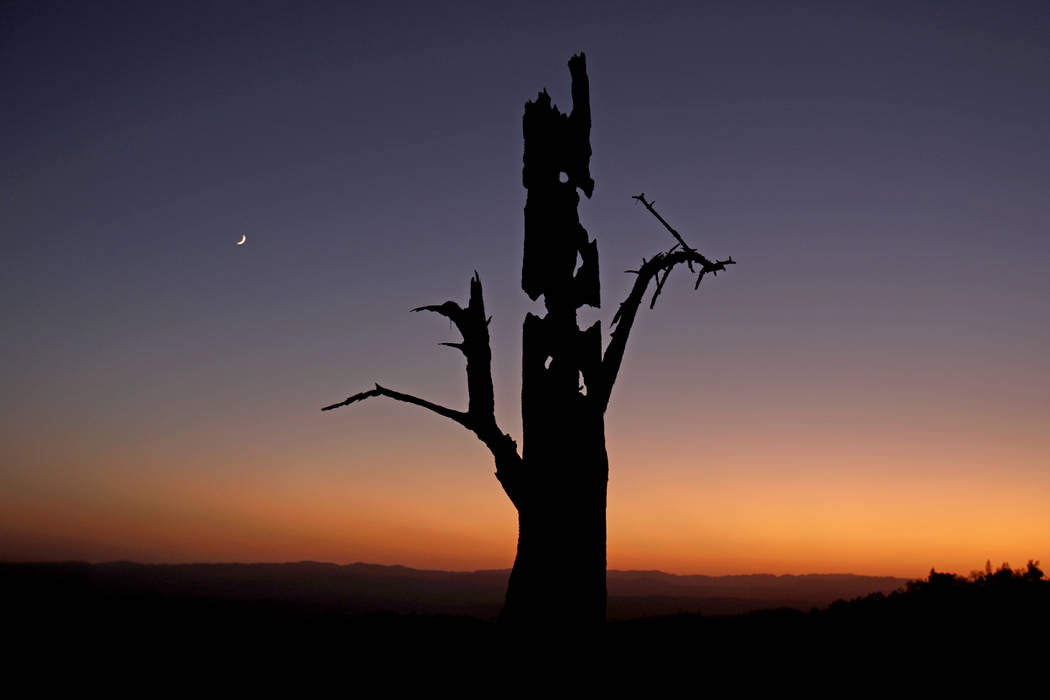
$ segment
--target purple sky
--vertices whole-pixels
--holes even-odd
[[[485,452],[458,428],[410,407],[375,403],[326,415],[317,409],[378,382],[450,404],[466,401],[461,358],[435,343],[455,338],[443,319],[407,314],[416,305],[465,298],[471,272],[479,271],[491,314],[498,417],[518,437],[520,322],[530,304],[519,287],[522,240],[521,119],[523,104],[545,86],[564,111],[569,108],[567,59],[586,51],[591,89],[594,198],[581,204],[581,217],[601,251],[604,327],[632,280],[620,272],[673,242],[630,196],[644,191],[691,244],[713,259],[732,255],[740,264],[693,292],[688,275],[676,273],[654,311],[641,314],[607,420],[612,468],[610,519],[621,483],[711,493],[711,484],[734,481],[819,484],[836,461],[859,494],[878,463],[908,491],[936,496],[938,479],[973,485],[944,515],[963,522],[981,492],[1002,507],[1050,498],[1050,40],[1047,3],[994,2],[474,3],[5,3],[0,11],[2,306],[0,505],[30,504],[62,521],[65,507],[88,502],[150,512],[153,502],[112,486],[150,474],[159,495],[174,484],[297,478],[346,490],[384,478],[410,484],[429,468],[403,449],[406,438],[463,465],[447,475],[446,509],[470,510],[454,486],[476,479],[496,506],[506,508]],[[60,530],[35,531],[31,509],[0,522],[0,557],[79,556]],[[194,558],[190,545],[122,545],[109,534],[85,543],[81,557]],[[870,504],[874,512],[911,514],[888,489]],[[1050,524],[1031,541],[1050,558]]]

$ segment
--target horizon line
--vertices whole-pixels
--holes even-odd
[[[308,559],[300,560],[270,561],[219,561],[145,562],[128,559],[102,560],[93,561],[84,559],[48,559],[16,560],[0,559],[0,565],[17,564],[36,564],[104,566],[120,564],[142,566],[271,566],[302,565],[307,564],[338,567],[365,566],[394,569],[395,568],[426,573],[470,574],[504,572],[509,573],[512,568],[448,569],[421,568],[400,564],[382,564],[360,561],[344,563],[328,562]],[[607,573],[655,574],[685,578],[690,577],[720,578],[737,577],[766,577],[849,576],[861,578],[870,578],[897,579],[905,581],[920,580],[920,577],[909,577],[887,574],[858,574],[850,572],[811,572],[802,574],[761,572],[726,574],[684,574],[655,569],[623,569],[607,568]]]

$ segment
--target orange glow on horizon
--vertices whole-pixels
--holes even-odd
[[[477,449],[438,455],[410,447],[386,449],[406,462],[405,471],[383,458],[383,446],[359,457],[370,466],[347,464],[335,475],[307,465],[340,462],[333,456],[314,455],[294,470],[275,457],[257,464],[252,478],[240,469],[194,469],[207,478],[178,480],[179,454],[146,470],[134,459],[100,461],[77,471],[94,476],[77,483],[21,483],[18,499],[7,488],[0,520],[0,559],[128,559],[146,562],[319,560],[346,564],[358,561],[436,569],[467,570],[511,567],[516,543],[516,516]],[[809,454],[807,470],[777,463],[765,450],[753,446],[728,473],[704,470],[682,455],[664,455],[655,473],[651,454],[644,459],[628,450],[613,465],[608,508],[608,564],[610,569],[658,569],[678,574],[803,573],[847,573],[920,577],[933,568],[964,573],[982,567],[986,559],[1019,565],[1046,555],[1045,488],[1026,488],[1000,471],[993,478],[974,468],[966,479],[941,480],[936,463],[927,462],[923,470],[881,469],[878,457],[837,467],[833,455]],[[428,471],[408,468],[426,459]]]

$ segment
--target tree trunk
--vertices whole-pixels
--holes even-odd
[[[531,477],[526,496],[518,507],[519,529],[517,552],[500,621],[519,627],[593,628],[604,623],[606,614],[606,507],[608,463],[603,440],[595,440],[593,433],[585,438],[581,434],[573,444],[565,446],[562,455],[539,464],[526,460],[525,467]]]
[[[511,624],[528,626],[553,624],[560,627],[589,627],[604,624],[606,611],[606,506],[608,466],[604,432],[604,405],[587,393],[601,383],[601,337],[600,322],[581,332],[577,324],[577,309],[584,304],[599,307],[598,252],[578,218],[579,189],[589,197],[595,185],[589,174],[589,93],[584,56],[579,54],[569,62],[572,84],[573,110],[568,116],[560,113],[544,90],[534,102],[526,103],[523,127],[525,141],[523,182],[528,191],[525,213],[525,245],[521,287],[534,301],[543,295],[547,313],[542,318],[528,313],[523,328],[522,406],[523,448],[522,485],[516,501],[519,517],[518,549],[501,620]]]

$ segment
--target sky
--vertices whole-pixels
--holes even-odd
[[[699,3],[4,2],[0,7],[0,236],[0,392],[0,560],[355,561],[460,570],[510,567],[516,546],[516,513],[498,483],[488,451],[463,428],[414,406],[378,399],[323,414],[319,409],[378,383],[452,406],[467,406],[462,357],[437,343],[459,339],[447,320],[408,309],[465,297],[477,269],[490,313],[497,419],[520,442],[520,322],[535,305],[519,290],[525,192],[521,185],[522,106],[545,87],[565,112],[570,108],[568,58],[586,52],[591,94],[594,196],[580,205],[581,220],[600,246],[603,308],[580,315],[607,325],[634,278],[621,273],[674,242],[631,196],[643,192],[692,245],[711,258],[733,257],[739,264],[694,290],[686,273],[669,282],[654,310],[641,309],[605,421],[609,456],[608,567],[706,574],[843,572],[907,576],[1050,558],[1050,40],[1050,10],[1043,2],[737,2]]]

